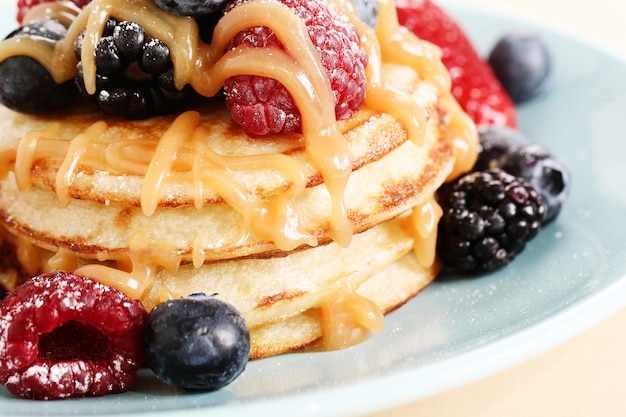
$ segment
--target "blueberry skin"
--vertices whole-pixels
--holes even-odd
[[[488,61],[494,73],[514,102],[518,104],[529,100],[539,95],[547,88],[550,79],[552,63],[550,51],[544,41],[535,34],[517,32],[505,35],[494,46],[488,57]]]
[[[73,80],[57,84],[47,70],[36,60],[30,57],[20,55],[9,57],[0,63],[0,103],[16,111],[32,114],[39,114],[55,110],[64,107],[73,100],[77,92]],[[45,42],[56,41],[63,38],[68,30],[56,20],[44,20],[27,24],[17,29],[6,37],[28,37],[41,38]]]
[[[227,2],[224,0],[154,0],[154,4],[163,10],[177,15],[198,17],[205,16],[215,13],[223,9]]]
[[[479,143],[479,154],[476,162],[473,171],[482,171],[501,166],[501,160],[506,154],[521,148],[531,143],[520,131],[507,126],[487,125],[478,125]]]
[[[542,225],[552,222],[559,214],[569,195],[571,186],[571,175],[564,163],[558,159],[544,145],[532,144],[519,149],[508,154],[502,159],[501,168],[512,175],[524,178],[532,185],[543,198],[547,208],[546,212],[542,220]]]
[[[6,39],[18,36],[23,36],[40,37],[46,39],[55,40],[57,41],[62,39],[67,33],[67,28],[58,21],[53,19],[48,19],[46,20],[40,20],[28,23],[19,27],[6,36]]]
[[[242,316],[235,307],[218,299],[200,294],[167,301],[156,306],[149,315],[144,334],[144,346],[147,364],[161,380],[175,387],[190,390],[217,390],[229,384],[244,371],[250,352],[249,331]]]
[[[379,12],[378,7],[378,0],[352,0],[352,2],[358,15],[359,19],[369,26],[371,29],[376,29],[378,22],[378,16]]]

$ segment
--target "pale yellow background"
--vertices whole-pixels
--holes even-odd
[[[372,414],[366,417],[599,417],[626,417],[626,309],[588,331],[559,347],[523,364],[471,384],[428,399],[401,406],[385,412]],[[460,4],[475,5],[512,13],[513,15],[551,23],[560,28],[601,42],[626,56],[626,2],[619,0],[454,0]]]

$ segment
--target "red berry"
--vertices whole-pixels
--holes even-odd
[[[420,38],[435,44],[442,49],[442,61],[449,71],[452,82],[452,92],[459,103],[472,118],[476,124],[502,125],[517,128],[517,119],[514,104],[494,74],[487,62],[482,59],[465,33],[454,19],[430,0],[397,0],[396,4],[399,22]]]
[[[140,302],[132,300],[122,293],[91,279],[64,272],[55,272],[33,278],[24,283],[0,302],[0,380],[15,396],[42,400],[105,394],[126,391],[132,386],[136,378],[136,372],[143,362],[142,335],[147,314]]]
[[[18,23],[22,23],[25,16],[30,10],[32,8],[40,4],[44,3],[55,2],[59,0],[18,0],[17,5],[18,10],[16,19]],[[67,0],[74,4],[81,9],[91,2],[91,0]]]
[[[333,11],[327,0],[277,0],[291,9],[307,25],[308,33],[321,58],[322,63],[330,80],[335,102],[335,115],[338,120],[345,119],[358,109],[365,97],[365,68],[368,61],[364,49],[360,47],[358,35],[353,27]],[[270,133],[301,132],[301,115],[290,94],[281,84],[274,80],[258,76],[242,75],[227,79],[224,88],[226,102],[235,120],[250,136],[263,136]],[[256,27],[240,32],[229,45],[229,49],[242,44],[247,44],[254,47],[282,46],[271,29],[264,27]],[[234,0],[226,7],[227,11],[245,2],[254,0]]]

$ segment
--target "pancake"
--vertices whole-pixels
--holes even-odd
[[[89,157],[74,170],[74,179],[68,189],[70,198],[66,204],[61,204],[55,188],[57,174],[64,158],[53,156],[34,159],[32,165],[33,186],[20,189],[13,175],[0,183],[1,191],[0,212],[10,230],[27,235],[37,245],[53,251],[61,245],[84,257],[100,258],[104,254],[126,255],[135,230],[144,229],[150,242],[169,242],[172,252],[182,256],[182,261],[191,262],[199,231],[210,230],[202,239],[203,257],[209,261],[280,252],[275,244],[243,230],[244,218],[237,209],[212,193],[199,207],[194,204],[191,187],[190,169],[177,171],[178,178],[166,182],[156,211],[150,217],[143,214],[140,203],[143,175],[116,174],[108,163],[90,164]],[[348,141],[353,170],[345,190],[346,211],[354,232],[358,233],[401,214],[425,201],[425,197],[431,196],[452,169],[454,154],[449,143],[441,137],[441,122],[436,111],[437,97],[432,87],[422,84],[413,94],[422,104],[429,121],[423,143],[419,146],[409,140],[401,125],[388,115],[374,114],[364,109],[342,127]],[[278,141],[271,150],[302,164],[307,186],[293,200],[291,205],[300,220],[302,229],[322,243],[330,241],[331,201],[319,174],[305,159],[304,149],[293,147],[293,140],[288,148]],[[224,112],[204,112],[201,127],[211,126],[212,132],[205,137],[209,147],[220,154],[225,154],[222,131],[231,129],[228,138],[231,155],[241,152],[247,156],[258,155],[260,151],[249,138],[229,125],[233,122]],[[115,137],[124,137],[127,142],[145,142],[150,135],[162,136],[173,121],[173,116],[155,121],[148,135],[143,134],[145,122],[111,121],[96,144],[117,144]],[[254,190],[257,199],[266,199],[289,187],[289,180],[273,169],[255,170],[241,173],[237,180],[241,189]],[[38,119],[23,115],[12,115],[5,108],[0,127],[14,136],[33,131]],[[88,128],[91,115],[74,115],[65,120],[56,118],[55,122],[61,131],[72,137]],[[40,148],[46,142],[67,141],[67,137],[39,139]],[[63,218],[73,218],[72,222],[58,222]],[[262,142],[266,147],[273,142],[268,139]]]
[[[402,305],[432,281],[440,269],[435,253],[436,229],[441,212],[433,195],[445,181],[474,165],[477,139],[474,125],[451,97],[448,76],[439,59],[438,50],[397,29],[396,33],[413,47],[397,51],[393,36],[375,38],[373,31],[358,26],[370,55],[369,94],[360,109],[347,120],[335,121],[321,104],[329,99],[298,96],[297,102],[311,106],[303,110],[303,134],[282,134],[252,140],[234,122],[223,101],[218,97],[175,114],[130,121],[105,115],[87,106],[47,115],[24,115],[0,106],[0,220],[4,253],[0,284],[11,290],[32,275],[60,269],[96,279],[142,301],[148,311],[165,299],[203,292],[230,302],[242,312],[251,332],[251,357],[258,358],[305,348],[340,349],[362,341],[372,331],[382,330],[384,314]],[[88,7],[111,6],[108,11],[124,5],[120,0],[98,0]],[[147,7],[140,19],[150,19],[164,13]],[[88,10],[76,17],[77,26],[85,23]],[[196,72],[187,81],[197,83],[204,77]],[[67,57],[67,43],[58,48]],[[381,62],[375,62],[380,47]]]

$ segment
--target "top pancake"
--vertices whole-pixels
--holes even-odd
[[[119,160],[96,158],[79,160],[68,188],[69,201],[59,204],[57,174],[65,159],[66,151],[35,159],[31,166],[32,187],[24,187],[11,175],[1,182],[0,215],[8,229],[14,233],[28,236],[36,245],[50,250],[67,249],[84,257],[113,258],[127,253],[129,244],[137,230],[145,231],[148,242],[169,242],[171,251],[182,256],[182,261],[191,261],[200,243],[204,259],[209,261],[247,256],[274,255],[280,252],[274,243],[248,234],[241,214],[209,187],[203,187],[201,205],[194,194],[188,163],[189,145],[184,145],[176,155],[177,160],[171,175],[165,180],[155,213],[147,216],[141,211],[140,202],[146,164],[138,163],[136,168],[117,169]],[[393,80],[419,104],[427,123],[422,144],[409,141],[403,126],[390,115],[363,108],[349,120],[338,123],[346,138],[353,170],[345,190],[347,216],[356,234],[398,215],[430,198],[448,175],[454,162],[454,150],[441,133],[445,125],[436,87],[418,78],[415,72],[402,66],[384,65]],[[330,221],[331,201],[321,176],[309,162],[301,136],[294,135],[252,139],[235,126],[226,109],[215,103],[200,112],[200,124],[206,129],[202,139],[217,155],[233,158],[269,154],[286,156],[304,169],[306,188],[292,198],[292,205],[304,230],[323,243],[331,240]],[[102,114],[89,112],[40,117],[18,114],[2,108],[0,128],[4,132],[0,148],[11,148],[33,131],[46,131],[38,145],[65,147],[102,118]],[[166,116],[140,121],[107,119],[105,129],[90,146],[97,146],[105,157],[112,148],[136,147],[145,152],[138,154],[149,162],[159,141],[172,125],[175,116]],[[265,200],[292,188],[291,180],[270,166],[259,170],[234,172],[234,176],[244,189]],[[198,240],[200,231],[207,232]],[[118,157],[124,153],[112,153]]]

